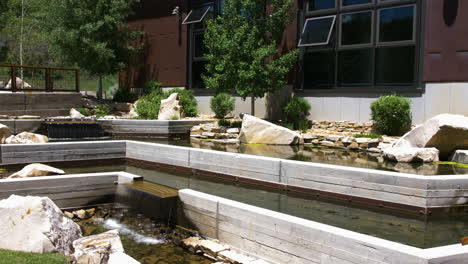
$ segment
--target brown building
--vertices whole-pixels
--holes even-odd
[[[294,0],[297,17],[285,33],[283,47],[287,49],[300,47],[301,55],[289,88],[310,101],[312,105],[312,118],[322,120],[348,120],[362,122],[369,120],[370,103],[381,95],[395,92],[409,97],[412,101],[413,120],[417,124],[439,113],[468,114],[468,106],[465,102],[468,97],[468,18],[465,14],[468,10],[468,1],[458,0]],[[154,79],[161,81],[164,87],[183,87],[194,90],[203,113],[209,113],[209,101],[210,91],[204,89],[200,76],[204,69],[205,62],[203,44],[204,20],[221,13],[224,0],[168,0],[164,1],[142,0],[136,8],[136,13],[130,22],[131,26],[143,30],[146,34],[142,40],[145,44],[145,53],[137,60],[139,64],[121,75],[121,82],[134,87],[141,86],[145,80]],[[257,100],[257,115],[263,117],[267,115],[264,100]],[[237,112],[249,110],[249,103],[238,100]]]

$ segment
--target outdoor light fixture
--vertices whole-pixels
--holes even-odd
[[[174,15],[178,16],[180,13],[180,7],[179,6],[175,6],[172,12],[172,15]]]

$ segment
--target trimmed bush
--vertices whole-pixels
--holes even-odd
[[[129,92],[131,91],[127,88],[119,88],[116,92],[113,97],[113,101],[115,102],[128,103],[134,103],[138,98],[138,97],[135,93]]]
[[[309,127],[309,122],[307,118],[310,114],[311,106],[309,102],[306,99],[299,97],[294,96],[288,100],[283,107],[284,118],[286,127],[295,130],[299,130],[306,131]]]
[[[223,118],[228,114],[235,110],[235,98],[233,98],[230,94],[224,93],[220,93],[210,99],[210,106],[211,110],[215,113],[215,117],[219,118]]]
[[[161,84],[160,82],[154,80],[150,80],[146,82],[143,87],[143,93],[144,95],[148,95],[152,93],[154,91],[158,91],[156,92],[162,93]]]
[[[98,104],[94,110],[93,109],[93,114],[97,116],[95,117],[101,117],[106,116],[110,114],[110,109],[109,105],[105,104]]]
[[[231,122],[228,120],[224,119],[220,119],[218,122],[218,125],[224,127],[229,127],[231,126]]]
[[[377,131],[382,134],[393,136],[399,136],[408,131],[411,125],[411,101],[404,97],[396,95],[390,95],[386,96],[382,96],[371,104],[371,118],[374,122],[374,126]]]

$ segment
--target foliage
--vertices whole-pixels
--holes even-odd
[[[181,88],[176,88],[166,92],[165,95],[164,99],[169,97],[171,93],[178,93],[179,97],[180,103],[184,112],[185,117],[196,117],[198,113],[198,105],[197,101],[194,96],[192,90],[180,89]]]
[[[202,77],[207,88],[214,89],[218,92],[236,92],[244,101],[247,97],[262,98],[268,92],[273,92],[283,87],[287,82],[287,76],[298,57],[297,49],[280,54],[278,47],[281,43],[283,31],[292,19],[294,13],[292,5],[293,1],[287,0],[264,0],[263,4],[269,7],[267,14],[263,5],[259,5],[257,0],[231,0],[225,2],[223,15],[219,16],[212,20],[207,22],[207,29],[203,39],[207,50],[206,58],[209,60],[206,67],[207,75]]]
[[[70,64],[75,65],[85,70],[91,74],[100,77],[116,73],[125,67],[125,66],[138,47],[132,46],[132,40],[135,40],[140,34],[140,32],[130,30],[126,21],[132,10],[132,6],[137,0],[86,0],[82,1],[64,0],[51,0],[45,5],[48,7],[44,15],[45,27],[48,33],[48,40],[51,45],[51,49],[54,54]],[[103,87],[100,83],[98,96],[99,98]]]
[[[29,264],[65,264],[70,263],[66,256],[59,254],[42,254],[30,253],[20,252],[5,250],[0,250],[0,255],[1,263]]]
[[[110,114],[110,109],[109,105],[105,104],[98,104],[94,110],[93,109],[93,114],[97,116],[95,117],[101,117],[106,116]]]
[[[179,117],[175,115],[171,117],[171,120],[179,120]]]
[[[219,118],[223,118],[228,114],[232,112],[235,108],[235,98],[233,98],[230,94],[226,93],[220,93],[210,99],[210,107],[213,112],[214,112],[216,117]]]
[[[128,88],[122,87],[116,91],[116,92],[113,97],[113,101],[117,102],[128,103],[134,103],[138,98],[138,96],[134,93],[131,92]]]
[[[284,114],[285,124],[288,128],[295,130],[301,130],[303,131],[309,129],[309,123],[307,118],[310,114],[311,106],[309,102],[306,99],[299,97],[294,96],[288,100],[284,105],[282,109]]]
[[[241,128],[242,126],[242,121],[234,121],[232,122],[231,123],[231,127],[236,128]]]
[[[220,119],[219,121],[218,119],[218,125],[224,127],[229,127],[231,126],[231,122],[228,120],[224,119]]]
[[[194,96],[192,91],[177,88],[163,93],[161,89],[157,89],[153,90],[150,94],[140,97],[137,105],[136,110],[138,114],[141,119],[146,119],[150,120],[157,119],[160,108],[160,104],[161,100],[168,98],[172,93],[178,93],[179,97],[179,102],[183,109],[185,116],[189,117],[193,117],[197,115],[198,111],[197,106],[197,102]]]
[[[371,118],[374,122],[374,125],[377,131],[382,134],[394,136],[398,136],[401,135],[409,129],[411,124],[411,104],[410,100],[401,96],[395,95],[390,95],[386,96],[382,96],[371,104]]]
[[[155,90],[160,90],[161,88],[161,83],[157,81],[153,80],[150,80],[146,82],[143,87],[143,93],[144,95],[148,95],[149,94]]]
[[[83,115],[85,116],[89,116],[90,115],[90,111],[86,108],[78,108],[77,111]]]
[[[382,135],[374,133],[369,133],[371,134],[356,134],[352,137],[359,138],[368,138],[377,139],[382,138]]]

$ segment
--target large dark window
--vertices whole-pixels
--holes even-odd
[[[420,0],[345,0],[331,1],[307,0],[304,7],[305,17],[298,46],[301,47],[302,58],[301,56],[303,78],[302,89],[332,89],[337,88],[346,89],[354,87],[382,88],[401,87],[416,87],[416,70],[418,38],[416,36],[417,18],[418,8]]]

